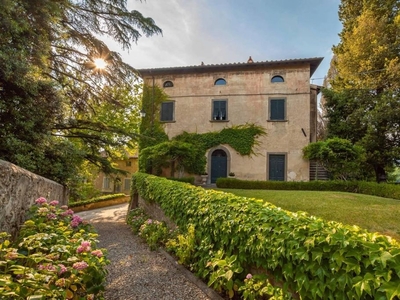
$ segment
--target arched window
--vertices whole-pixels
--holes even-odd
[[[214,84],[215,85],[226,85],[226,80],[222,78],[220,78],[216,80]]]
[[[174,86],[172,81],[165,81],[163,85],[164,88],[171,87],[173,87]]]
[[[282,76],[278,75],[277,76],[273,76],[271,80],[271,83],[279,83],[284,82],[284,78]]]

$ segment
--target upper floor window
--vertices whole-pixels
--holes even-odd
[[[271,83],[279,83],[284,82],[284,78],[282,76],[278,75],[277,76],[273,76],[271,80]]]
[[[227,115],[227,100],[213,100],[212,111],[212,120],[217,121],[224,121],[228,120]]]
[[[174,101],[166,101],[161,103],[161,110],[160,121],[169,122],[174,121]]]
[[[164,88],[169,87],[173,87],[174,86],[172,81],[165,81],[163,85]]]
[[[269,120],[274,121],[282,121],[286,120],[286,99],[270,99],[269,102]]]
[[[132,166],[132,162],[130,161],[126,161],[126,166],[128,167]]]
[[[214,84],[215,85],[226,85],[226,83],[227,83],[225,79],[221,78],[220,78],[216,80]]]

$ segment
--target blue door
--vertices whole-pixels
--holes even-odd
[[[223,177],[227,177],[227,155],[225,151],[221,150],[216,150],[212,152],[211,161],[211,183],[215,183],[217,179],[218,178]]]
[[[285,155],[283,154],[273,154],[269,155],[269,180],[274,181],[284,181],[285,179]]]

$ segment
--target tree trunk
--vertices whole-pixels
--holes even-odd
[[[386,182],[387,180],[387,175],[385,170],[383,166],[379,165],[374,165],[374,168],[376,176],[376,181],[377,183]]]

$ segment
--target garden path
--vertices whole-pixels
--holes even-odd
[[[91,223],[99,235],[99,247],[108,249],[108,257],[112,263],[107,268],[109,272],[107,279],[105,295],[105,300],[128,300],[132,299],[151,300],[157,299],[168,300],[201,300],[205,299],[218,300],[222,299],[219,295],[207,286],[190,272],[176,263],[174,259],[162,250],[150,251],[146,244],[137,236],[132,233],[129,227],[125,222],[128,204],[122,204],[78,213],[83,219]]]

